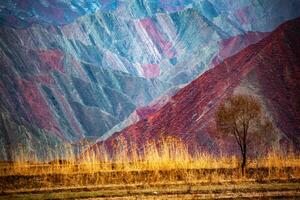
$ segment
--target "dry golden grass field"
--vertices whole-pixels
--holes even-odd
[[[278,153],[270,153],[266,156],[254,159],[249,159],[246,176],[241,176],[238,157],[215,157],[205,154],[189,155],[185,147],[176,141],[166,141],[157,149],[157,145],[149,146],[142,157],[136,154],[127,156],[121,150],[114,159],[109,159],[106,151],[86,153],[78,159],[71,155],[68,159],[54,159],[50,162],[33,161],[29,162],[23,156],[18,162],[10,163],[4,162],[0,163],[0,199],[160,199],[221,199],[234,198],[239,199],[260,198],[295,199],[300,198],[300,157],[296,155],[289,155]],[[101,160],[96,155],[102,155]]]

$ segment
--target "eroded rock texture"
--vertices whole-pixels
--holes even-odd
[[[143,117],[150,112],[142,108],[171,88],[166,97],[182,84],[187,84],[215,64],[236,53],[245,47],[262,39],[277,26],[287,20],[300,15],[300,4],[298,0],[251,1],[247,0],[231,1],[208,0],[194,1],[190,0],[174,1],[161,0],[157,1],[119,0],[66,1],[9,0],[0,3],[0,62],[1,66],[0,95],[1,127],[0,137],[1,159],[14,159],[14,150],[21,148],[31,155],[37,154],[41,159],[45,158],[47,153],[42,153],[46,147],[55,151],[63,142],[76,143],[85,138],[95,139],[101,137],[110,136],[112,128],[125,127]],[[138,116],[133,120],[127,117],[132,113]]]

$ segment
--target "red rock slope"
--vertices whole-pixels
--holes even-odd
[[[229,58],[214,68],[208,71],[182,89],[165,105],[158,111],[144,119],[113,135],[105,141],[108,147],[112,148],[114,143],[123,137],[128,141],[135,142],[139,145],[143,145],[146,141],[159,138],[163,135],[170,135],[181,139],[188,144],[191,150],[197,148],[206,151],[217,153],[224,149],[229,149],[218,135],[215,129],[214,118],[215,111],[219,103],[225,98],[236,92],[250,93],[259,97],[263,103],[265,110],[273,119],[281,133],[280,140],[294,145],[298,149],[300,149],[300,35],[300,17],[282,25],[267,37],[261,41],[248,47],[232,57]]]
[[[212,68],[213,67],[219,64],[225,59],[231,56],[232,56],[248,46],[252,44],[256,43],[264,38],[269,35],[269,32],[248,32],[245,34],[239,35],[228,38],[219,42],[219,50],[217,54],[211,62],[210,64]]]

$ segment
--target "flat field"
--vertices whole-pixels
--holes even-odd
[[[42,172],[31,165],[32,169],[27,169],[30,174],[22,174],[20,169],[13,173],[6,168],[7,174],[2,173],[0,177],[0,200],[15,199],[109,199],[113,200],[122,199],[155,199],[159,200],[166,199],[239,199],[300,199],[300,168],[296,167],[274,168],[247,168],[247,177],[242,177],[238,168],[192,169],[145,170],[115,170],[79,173],[81,171],[64,173],[60,170],[54,171],[49,170],[49,173]]]
[[[106,161],[94,159],[94,155],[84,157],[88,160],[80,161],[74,159],[62,160],[58,159],[48,162],[35,162],[21,161],[13,163],[0,162],[0,199],[107,199],[155,199],[159,200],[166,199],[249,199],[253,198],[268,199],[300,199],[300,157],[295,155],[287,156],[270,155],[261,159],[251,160],[247,166],[246,175],[242,177],[238,159],[234,157],[228,158],[224,157],[200,156],[192,159],[186,151],[178,153],[178,145],[173,145],[177,151],[170,154],[170,147],[164,149],[165,154],[161,154],[157,151],[142,159],[124,160],[125,156],[118,156],[119,159]]]
[[[142,184],[120,185],[93,186],[81,187],[58,188],[38,189],[18,191],[10,191],[2,192],[0,199],[61,199],[109,199],[113,200],[122,199],[155,199],[159,200],[166,199],[172,199],[176,200],[183,199],[253,199],[300,199],[300,179],[291,183],[280,181],[274,181],[266,183],[260,183],[248,181],[237,182],[235,183],[231,182],[215,183],[192,183],[188,184],[184,183],[171,183],[146,185]]]

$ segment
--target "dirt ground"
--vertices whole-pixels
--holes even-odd
[[[246,177],[240,177],[238,171],[234,169],[205,169],[154,171],[113,171],[92,173],[50,174],[42,174],[28,175],[24,174],[4,175],[0,176],[0,200],[7,200],[11,199],[15,200],[44,199],[80,199],[117,200],[121,199],[130,200],[148,200],[152,199],[161,200],[170,199],[174,200],[203,199],[300,199],[300,180],[299,176],[300,172],[300,168],[291,168],[269,169],[265,168],[253,169],[248,169]]]
[[[96,199],[100,200],[105,199],[110,200],[129,199],[127,200],[136,199],[140,199],[144,200],[153,199],[159,200],[170,199],[174,200],[185,199],[183,200],[192,199],[253,199],[251,198],[260,199],[300,199],[300,180],[292,183],[284,182],[278,182],[260,183],[248,181],[235,183],[229,182],[211,184],[195,183],[188,184],[178,183],[147,185],[114,185],[82,187],[41,189],[22,190],[14,191],[8,191],[0,193],[0,200],[9,199],[70,199]]]

